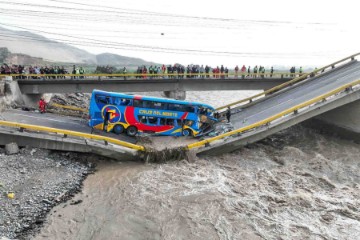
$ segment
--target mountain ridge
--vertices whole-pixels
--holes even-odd
[[[43,62],[52,62],[68,64],[99,65],[106,65],[124,67],[134,67],[144,65],[152,65],[157,63],[142,60],[144,59],[129,57],[111,53],[93,54],[79,48],[44,37],[44,36],[27,31],[19,31],[11,30],[6,28],[0,27],[0,36],[4,36],[0,40],[0,48],[7,49],[10,55],[8,64],[22,64],[26,65],[37,64],[39,63],[39,58],[43,60]],[[33,57],[33,61],[28,57],[24,61],[24,57],[19,57],[19,55],[25,55]]]

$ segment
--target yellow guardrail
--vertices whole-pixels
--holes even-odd
[[[89,134],[73,131],[40,126],[35,125],[25,124],[13,122],[4,121],[0,121],[0,125],[9,127],[18,128],[28,129],[31,130],[52,133],[67,134],[65,135],[80,137],[84,138],[97,140],[101,140],[116,144],[125,147],[141,151],[145,151],[145,148],[142,146],[130,143],[116,139],[99,135]]]
[[[191,144],[187,145],[185,148],[190,149],[202,146],[211,142],[233,135],[258,127],[262,126],[271,122],[275,120],[300,109],[303,108],[327,98],[346,89],[354,86],[360,84],[360,80],[357,80],[353,82],[342,86],[327,93],[302,103],[290,108],[270,117],[256,123],[249,125],[245,127],[234,130],[218,136],[201,141]]]
[[[80,108],[72,106],[63,105],[55,103],[50,103],[52,104],[48,104],[51,106],[61,108],[68,109],[76,111],[79,111],[87,113],[89,111],[86,109]]]
[[[250,101],[250,102],[257,98],[271,93],[282,89],[288,86],[298,82],[305,79],[312,74],[315,75],[319,72],[321,72],[326,69],[330,67],[334,68],[335,65],[341,63],[350,59],[353,60],[356,56],[360,55],[360,53],[356,53],[356,54],[350,56],[333,63],[309,73],[306,73],[287,82],[279,85],[260,93],[255,95],[229,104],[216,108],[216,110],[220,110],[229,107]]]

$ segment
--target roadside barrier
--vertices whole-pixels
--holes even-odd
[[[360,53],[356,53],[356,54],[350,56],[333,63],[321,68],[309,73],[304,73],[304,74],[289,81],[274,87],[270,89],[255,95],[235,102],[216,108],[217,111],[243,103],[248,102],[252,102],[256,99],[262,96],[264,96],[273,93],[282,89],[289,86],[306,79],[309,77],[317,76],[315,75],[320,72],[325,72],[325,70],[329,68],[334,69],[336,64],[342,63],[349,60],[352,61],[354,60],[356,56],[360,55]]]
[[[39,131],[51,133],[63,134],[65,136],[63,137],[69,136],[73,136],[80,137],[88,139],[100,140],[116,144],[125,147],[133,149],[140,151],[145,151],[145,148],[142,146],[130,143],[116,139],[108,137],[92,134],[83,133],[74,131],[59,129],[41,126],[27,124],[23,124],[14,122],[4,121],[0,121],[0,125],[10,127],[22,129],[27,129],[35,131]]]
[[[88,109],[80,108],[72,106],[58,104],[56,103],[53,103],[49,104],[49,105],[54,107],[67,109],[77,111],[83,112],[87,113],[88,111]]]
[[[327,93],[302,103],[290,108],[270,117],[258,122],[245,127],[240,128],[217,136],[212,138],[207,139],[194,143],[190,144],[186,146],[187,149],[191,149],[199,147],[204,146],[212,142],[220,139],[247,131],[264,125],[269,124],[273,121],[291,113],[298,113],[299,110],[305,107],[307,107],[320,101],[322,101],[329,97],[334,95],[340,92],[345,90],[349,90],[353,87],[360,84],[360,80],[357,80],[353,82],[342,86]]]

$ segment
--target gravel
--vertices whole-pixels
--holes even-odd
[[[94,164],[91,163],[91,155],[62,152],[57,152],[39,149],[27,148],[22,148],[18,154],[12,155],[5,155],[5,149],[0,147],[0,239],[4,238],[17,239],[30,239],[40,228],[44,222],[47,214],[55,205],[68,200],[81,190],[82,184],[87,175],[94,172]],[[16,195],[12,200],[7,195],[12,192]],[[82,204],[80,202],[75,204]]]

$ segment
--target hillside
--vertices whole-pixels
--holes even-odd
[[[155,64],[152,62],[148,62],[138,58],[134,58],[108,53],[100,54],[98,55],[92,54],[84,50],[59,42],[51,40],[40,35],[25,31],[16,31],[0,27],[0,35],[3,36],[0,40],[0,48],[6,48],[13,54],[24,54],[36,58],[37,62],[41,57],[45,62],[68,63],[73,63],[89,65],[101,65],[124,66],[132,67],[142,65],[148,65]],[[13,60],[12,64],[20,64]]]
[[[104,53],[96,56],[97,64],[100,65],[105,65],[122,66],[135,67],[143,65],[153,65],[157,63],[151,62],[149,62],[139,58],[135,58],[123,56],[115,54],[108,53]]]
[[[5,47],[12,53],[19,53],[29,55],[33,57],[43,58],[44,60],[58,62],[70,62],[79,63],[96,64],[96,56],[85,51],[71,46],[66,44],[50,40],[40,35],[32,33],[25,31],[15,31],[0,27],[0,35],[7,36],[0,39],[0,47]]]

